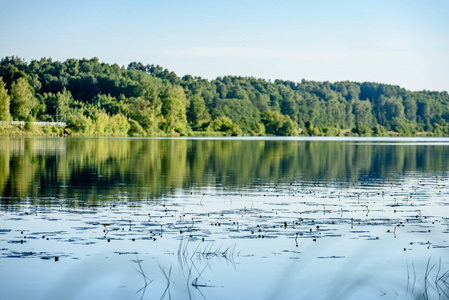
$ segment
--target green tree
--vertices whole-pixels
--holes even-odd
[[[84,120],[78,115],[79,125],[94,122],[98,111],[108,114],[110,124],[102,128],[106,134],[117,134],[111,122],[114,115],[123,115],[131,127],[128,131],[142,135],[141,128],[148,135],[172,135],[183,134],[191,128],[195,130],[206,130],[211,124],[210,118],[216,120],[223,116],[228,117],[245,135],[273,134],[294,134],[297,122],[302,128],[309,119],[315,126],[303,132],[312,135],[330,135],[339,134],[339,129],[348,129],[360,123],[374,130],[376,124],[405,135],[421,131],[437,132],[436,134],[449,135],[448,131],[442,129],[449,120],[449,93],[433,91],[409,92],[397,86],[374,83],[340,82],[335,83],[308,81],[295,82],[279,80],[271,81],[249,77],[226,76],[211,80],[186,75],[181,79],[174,73],[160,66],[131,63],[127,68],[99,62],[98,58],[77,60],[71,59],[60,62],[45,58],[28,63],[16,57],[7,57],[0,60],[0,75],[9,94],[9,111],[14,119],[25,120],[28,115],[40,120],[61,120],[67,110],[75,111],[91,121]],[[265,123],[261,123],[261,114],[268,110],[290,116],[291,122],[283,117],[265,114]],[[93,128],[86,131],[80,125],[69,128],[73,134],[78,127],[85,134],[93,134]],[[1,111],[7,114],[5,93],[2,89]],[[373,134],[383,134],[380,128]],[[126,122],[119,121],[122,125],[126,127]]]
[[[66,67],[67,69],[67,73],[71,74],[69,75],[77,76],[79,72],[79,61],[74,59],[67,59],[65,62]]]
[[[110,117],[110,121],[107,127],[107,128],[106,132],[110,132],[114,134],[115,135],[126,135],[128,132],[130,128],[130,124],[125,116],[124,116],[120,114],[113,115],[115,116]]]
[[[298,110],[297,104],[292,100],[291,99],[287,99],[287,100],[282,101],[280,106],[281,112],[282,114],[287,115],[288,115],[294,120],[297,118]]]
[[[11,110],[13,118],[17,120],[26,120],[37,103],[34,96],[34,92],[32,88],[26,79],[22,77],[17,80],[12,86],[11,91]]]
[[[100,111],[96,111],[93,116],[92,121],[93,121],[92,128],[94,134],[99,135],[107,134],[113,132],[108,132],[107,130],[110,123],[110,117],[104,112]]]
[[[207,111],[204,99],[198,94],[195,94],[190,100],[190,104],[186,113],[188,122],[195,130],[200,126],[201,121],[209,121],[210,117]]]
[[[28,116],[27,121],[26,119],[25,127],[24,125],[25,130],[32,132],[34,130],[34,126],[35,118],[31,116]]]
[[[278,133],[279,135],[284,136],[294,136],[296,135],[296,131],[298,127],[296,123],[291,120],[290,116],[284,116],[284,121]]]
[[[297,124],[293,122],[289,116],[282,115],[281,113],[274,111],[267,110],[261,114],[261,118],[262,122],[265,126],[265,130],[267,134],[282,136],[291,136],[296,135]]]
[[[63,93],[59,92],[56,94],[56,119],[57,121],[66,120],[67,114],[69,111],[69,104],[73,102],[73,100],[72,96],[70,92],[64,88],[62,92]]]
[[[69,106],[73,101],[72,95],[69,91],[64,88],[62,92],[58,92],[57,94],[49,93],[44,93],[44,100],[46,107],[47,114],[49,114],[54,120],[59,121],[65,121],[70,109]]]
[[[355,115],[355,119],[356,123],[362,123],[368,126],[370,126],[374,124],[374,118],[372,114],[372,106],[370,102],[368,101],[355,100],[354,102],[353,100],[353,114]]]
[[[374,136],[387,136],[388,134],[387,130],[383,126],[379,125],[375,125],[373,129],[373,132]]]
[[[67,129],[66,129],[69,134],[77,133],[84,134],[91,134],[93,126],[92,122],[92,118],[84,116],[82,113],[78,112],[72,112],[72,113],[68,115],[67,120]]]
[[[128,120],[129,124],[129,129],[127,133],[128,135],[133,136],[145,136],[146,134],[145,130],[142,127],[136,120],[130,119]]]
[[[160,128],[165,132],[169,134],[177,133],[183,135],[187,134],[187,125],[186,112],[185,108],[186,98],[184,93],[181,87],[169,87],[165,93],[162,99],[162,105],[161,110],[163,118],[160,124]]]
[[[160,133],[160,129],[159,129],[158,125],[161,119],[160,114],[157,114],[153,108],[150,102],[140,97],[136,98],[131,98],[130,101],[131,106],[130,107],[130,112],[131,118],[138,122],[148,135],[156,135]]]
[[[327,127],[322,128],[323,134],[326,136],[337,136],[341,133],[340,132],[339,128],[335,127],[331,125],[325,126]]]
[[[0,79],[0,121],[4,121],[8,122],[11,120],[10,107],[10,97],[7,92],[6,85],[3,81],[1,76]]]
[[[408,120],[415,121],[416,119],[417,110],[418,108],[415,100],[410,97],[407,97],[404,101],[404,103],[405,115]]]
[[[122,94],[120,95],[118,99],[109,95],[102,94],[98,94],[93,100],[92,102],[106,111],[109,115],[113,115],[120,114],[127,116],[129,115],[129,108],[128,99]]]
[[[320,131],[319,128],[316,128],[311,121],[306,121],[304,126],[305,128],[305,133],[310,136],[316,136],[320,135]]]
[[[354,128],[352,128],[351,132],[358,134],[360,136],[371,136],[371,130],[367,126],[360,122],[358,122]]]
[[[237,136],[242,134],[242,133],[238,125],[232,122],[230,118],[223,116],[213,121],[212,122],[210,126],[213,131],[223,132],[227,135],[230,136]]]

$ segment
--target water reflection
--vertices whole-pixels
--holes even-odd
[[[387,142],[367,142],[363,140],[342,142],[333,140],[269,139],[217,139],[153,139],[67,138],[0,138],[0,192],[3,204],[10,204],[27,197],[41,201],[62,198],[69,202],[71,198],[82,203],[94,204],[111,197],[131,197],[135,200],[161,197],[172,194],[179,188],[190,189],[205,187],[242,188],[282,183],[306,183],[316,181],[340,184],[356,181],[365,176],[384,179],[396,174],[412,172],[429,173],[445,173],[449,166],[449,147],[443,147],[436,143],[418,142],[414,144],[409,141],[405,144],[391,140]]]
[[[414,298],[445,299],[449,279],[448,272],[449,184],[446,140],[397,142],[393,140],[253,139],[112,139],[6,138],[0,140],[0,257],[2,269],[7,276],[0,284],[0,289],[6,298],[60,299],[70,295],[75,299],[245,299],[345,299]]]

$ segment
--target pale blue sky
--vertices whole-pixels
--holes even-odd
[[[449,0],[368,0],[246,1],[208,1],[188,0],[180,1],[82,0],[72,1],[0,0],[0,57],[15,55],[28,60],[48,57],[62,61],[68,58],[91,58],[95,56],[102,61],[126,66],[133,61],[160,65],[181,75],[190,74],[211,79],[218,76],[231,75],[251,76],[268,79],[336,81],[370,81],[400,85],[410,90],[449,90]]]

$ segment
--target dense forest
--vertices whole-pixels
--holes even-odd
[[[410,136],[420,134],[436,136],[449,135],[449,96],[447,92],[433,92],[429,91],[411,92],[397,86],[367,82],[319,82],[303,80],[299,82],[257,79],[252,77],[227,76],[209,80],[189,75],[178,77],[175,73],[161,67],[134,62],[125,67],[98,62],[98,58],[77,60],[72,58],[62,62],[44,58],[27,62],[17,57],[4,57],[0,63],[0,134],[7,131],[9,120],[26,121],[23,131],[33,131],[33,121],[63,121],[68,125],[63,129],[50,129],[58,134],[81,135],[179,136],[192,135],[276,135],[287,136],[298,135],[327,136],[347,135],[376,136],[395,135]]]

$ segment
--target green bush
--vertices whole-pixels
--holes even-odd
[[[127,134],[131,136],[146,136],[146,133],[142,126],[135,120],[131,119],[128,120],[129,126],[129,130],[128,128]]]
[[[291,120],[290,116],[286,115],[282,115],[281,113],[267,110],[261,114],[261,118],[263,125],[264,123],[266,133],[268,134],[280,136],[292,136],[296,135],[296,128],[298,127],[296,123]]]
[[[233,123],[231,119],[223,116],[211,122],[210,127],[213,131],[223,132],[227,134],[225,135],[232,136],[238,136],[242,134],[242,132],[237,124]]]
[[[109,124],[107,128],[107,131],[117,135],[127,135],[130,128],[130,124],[127,119],[126,117],[121,114],[118,114],[111,117],[110,118]]]
[[[384,127],[380,125],[375,125],[373,128],[373,132],[374,136],[387,136],[388,134],[388,132],[385,127]]]
[[[67,124],[66,131],[70,134],[92,134],[91,130],[93,125],[90,117],[87,117],[82,114],[78,113],[74,113],[76,114],[70,114],[67,118]]]
[[[359,121],[356,125],[356,127],[352,128],[351,132],[352,132],[359,135],[360,136],[371,136],[371,129],[362,123],[360,122]]]
[[[34,124],[35,120],[32,116],[28,116],[25,124],[25,130],[30,131],[28,132],[33,132],[34,130],[34,126],[35,126]]]

